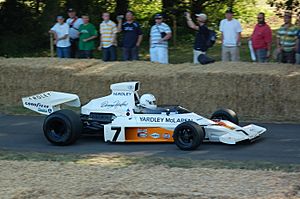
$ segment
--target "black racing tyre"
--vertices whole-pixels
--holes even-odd
[[[194,150],[198,148],[203,141],[205,136],[204,132],[201,126],[196,123],[191,121],[187,121],[180,124],[176,127],[174,131],[173,138],[175,143],[180,149],[185,150]]]
[[[79,137],[81,135],[82,129],[82,122],[79,115],[74,112],[70,110],[64,109],[65,110],[60,110],[53,113],[46,117],[44,121],[43,128],[44,134],[48,141],[53,144],[55,145],[62,146],[70,145],[76,142],[76,141]]]
[[[233,110],[222,108],[224,109],[220,109],[214,112],[211,117],[212,121],[214,119],[218,119],[225,120],[229,121],[237,125],[239,125],[239,120],[237,115]]]

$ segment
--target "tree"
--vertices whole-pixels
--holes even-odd
[[[291,11],[296,13],[300,12],[300,7],[299,9],[300,4],[300,0],[268,0],[268,4],[269,3],[271,7],[275,7],[276,9],[277,14],[282,15],[283,13],[283,11]]]
[[[115,10],[115,14],[118,15],[125,14],[128,9],[129,1],[127,0],[117,0],[115,1],[116,3]]]
[[[17,54],[21,54],[25,52],[31,51],[35,49],[34,44],[38,43],[37,41],[39,37],[40,31],[38,27],[38,23],[34,8],[27,5],[21,1],[15,0],[6,0],[0,4],[0,41],[1,45],[0,50],[0,56],[9,56],[12,54],[16,55]]]

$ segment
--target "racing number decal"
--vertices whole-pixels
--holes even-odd
[[[116,130],[116,132],[112,140],[114,142],[116,142],[119,136],[121,131],[121,127],[111,127],[111,130]]]

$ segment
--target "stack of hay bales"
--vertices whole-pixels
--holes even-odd
[[[233,63],[225,63],[219,62],[205,66],[188,63],[172,65],[164,65],[147,62],[103,62],[99,60],[85,60],[45,58],[21,58],[17,59],[0,59],[0,104],[7,104],[11,105],[20,104],[21,97],[30,95],[50,90],[69,92],[78,94],[84,103],[93,98],[110,94],[109,86],[113,83],[127,81],[141,81],[141,93],[153,93],[157,98],[159,104],[179,104],[197,113],[208,116],[216,109],[222,107],[227,107],[236,111],[243,120],[280,121],[300,122],[300,68],[295,65],[286,65],[273,63],[263,64],[243,63],[239,62]]]

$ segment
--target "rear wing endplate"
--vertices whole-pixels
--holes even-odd
[[[48,115],[52,113],[61,109],[61,105],[65,105],[75,107],[80,107],[81,105],[79,97],[75,94],[65,93],[61,92],[49,91],[47,92],[46,92],[27,97],[22,97],[22,102],[24,107],[41,114]]]

